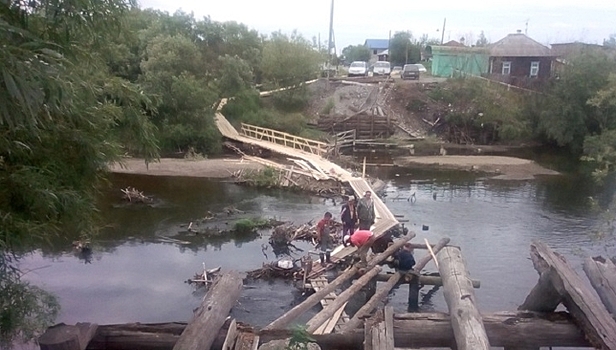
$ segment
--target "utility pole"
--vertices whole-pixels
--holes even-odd
[[[443,45],[444,41],[445,28],[446,24],[446,18],[444,18],[443,28],[442,32],[441,45]]]
[[[334,0],[331,1],[330,18],[329,34],[328,45],[328,58],[327,77],[329,81],[330,75],[330,71],[332,63],[332,48],[334,51],[334,55],[335,53],[335,47],[333,29],[333,25],[334,5]]]

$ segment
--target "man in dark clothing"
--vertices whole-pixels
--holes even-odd
[[[375,209],[371,191],[366,191],[363,197],[359,201],[357,208],[357,214],[359,221],[359,230],[370,230],[371,225],[375,223]]]
[[[357,221],[357,212],[355,206],[355,202],[354,198],[348,198],[348,201],[342,206],[341,213],[341,220],[343,223],[343,237],[347,235],[352,235],[355,230],[355,225]]]
[[[400,273],[405,274],[411,270],[414,266],[416,262],[413,255],[413,249],[411,243],[406,243],[401,250],[394,254],[394,266]]]
[[[317,239],[319,243],[321,253],[319,253],[321,264],[323,266],[327,263],[331,262],[330,256],[331,252],[331,239],[330,235],[332,214],[330,212],[326,212],[323,218],[317,224]]]

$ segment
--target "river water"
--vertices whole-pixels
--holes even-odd
[[[101,215],[106,226],[93,242],[93,255],[85,257],[71,251],[71,239],[56,239],[47,246],[24,256],[20,263],[26,279],[59,296],[62,309],[57,321],[72,324],[79,322],[114,323],[187,321],[205,293],[184,282],[205,266],[209,268],[221,266],[223,270],[249,271],[276,259],[268,244],[269,230],[263,230],[260,236],[209,239],[184,233],[184,225],[211,212],[217,213],[231,205],[251,216],[271,217],[300,224],[317,219],[327,210],[339,214],[340,203],[306,195],[275,190],[260,190],[202,178],[158,177],[116,174],[112,176],[110,188],[101,197]],[[528,257],[531,240],[540,239],[564,255],[575,268],[581,272],[581,259],[592,254],[613,255],[609,244],[593,239],[592,233],[602,228],[597,213],[589,209],[588,196],[595,195],[590,185],[573,176],[560,176],[520,182],[495,181],[469,173],[421,171],[401,168],[382,169],[377,175],[389,180],[383,196],[385,202],[417,236],[413,241],[420,243],[426,238],[433,243],[444,237],[451,237],[451,244],[460,246],[472,278],[481,280],[481,288],[476,290],[479,307],[485,312],[517,309],[539,278]],[[301,300],[301,296],[289,282],[253,282],[245,286],[239,305],[233,311],[233,317],[256,326],[264,326]],[[154,205],[127,205],[120,200],[120,189],[133,186],[156,198]],[[447,311],[441,289],[432,291],[427,287],[421,290],[421,309],[427,311]],[[407,287],[393,291],[390,302],[399,313],[406,310]],[[221,217],[213,221],[222,228],[227,227],[234,217]],[[416,250],[416,258],[420,258],[426,251]],[[167,238],[190,242],[181,245]],[[298,243],[299,248],[309,249],[308,244]],[[409,200],[413,192],[417,200],[413,203]],[[436,271],[431,262],[426,270]]]

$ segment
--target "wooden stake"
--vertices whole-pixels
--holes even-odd
[[[425,237],[424,240],[426,244],[426,246],[430,253],[432,257],[437,268],[438,270],[439,266],[438,261],[432,248],[429,243],[429,242]]]

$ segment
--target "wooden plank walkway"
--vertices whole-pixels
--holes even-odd
[[[255,145],[271,151],[291,157],[300,159],[306,162],[314,168],[313,175],[318,179],[334,179],[341,182],[345,182],[349,183],[358,198],[361,198],[366,191],[374,191],[366,180],[360,177],[355,177],[347,170],[315,153],[304,151],[306,143],[319,143],[312,140],[301,141],[302,146],[294,147],[288,146],[240,134],[228,121],[221,112],[222,108],[226,105],[228,99],[222,99],[219,104],[214,117],[216,125],[223,136],[229,139],[244,143]],[[372,231],[377,238],[399,223],[395,217],[389,210],[378,196],[373,196],[376,217],[374,226]],[[332,256],[332,261],[335,262],[348,256],[356,251],[356,247],[346,247],[336,251]],[[309,279],[318,276],[324,272],[326,268],[315,261],[311,273],[308,277]],[[320,153],[319,148],[314,147],[315,152]],[[287,140],[287,144],[292,141]]]
[[[340,331],[341,327],[351,319],[346,313],[344,309],[347,303],[343,303],[345,304],[339,308],[332,318],[331,318],[315,331],[313,334],[328,334],[332,332],[332,330]],[[311,280],[310,282],[315,292],[317,292],[325,287],[329,283],[325,277],[318,277]],[[331,301],[335,300],[337,296],[334,292],[331,292],[320,301],[323,308],[327,307]]]

